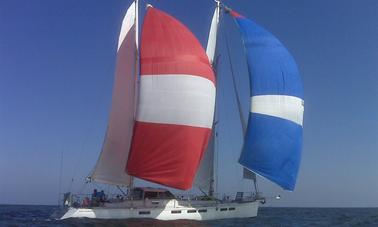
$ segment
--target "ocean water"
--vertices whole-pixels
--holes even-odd
[[[166,227],[170,226],[179,227],[221,227],[276,226],[288,226],[292,227],[299,226],[378,226],[378,208],[270,208],[264,207],[260,208],[258,217],[252,218],[234,219],[230,219],[207,221],[202,222],[185,220],[171,221],[161,221],[146,219],[120,220],[115,220],[111,221],[107,220],[77,219],[60,221],[52,219],[51,215],[59,208],[55,206],[41,206],[19,205],[0,205],[0,226],[94,226],[115,226],[146,227],[150,226],[159,227]]]

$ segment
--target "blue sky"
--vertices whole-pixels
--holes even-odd
[[[33,1],[3,0],[0,4],[0,192],[0,203],[37,204],[53,204],[57,202],[59,179],[60,157],[63,152],[63,170],[62,191],[70,189],[70,179],[74,177],[74,185],[78,185],[94,165],[101,147],[106,127],[110,107],[116,49],[121,20],[131,1],[77,1],[71,0],[59,1],[37,0]],[[277,36],[288,48],[296,60],[302,76],[305,92],[305,109],[303,157],[295,193],[284,192],[271,183],[261,179],[260,188],[267,196],[281,194],[284,198],[280,201],[270,201],[271,206],[378,206],[378,171],[376,167],[378,160],[378,66],[378,2],[373,0],[358,1],[354,0],[314,1],[241,0],[224,2],[245,16],[253,19]],[[179,1],[157,0],[150,3],[171,14],[188,26],[205,47],[214,5],[212,1]]]

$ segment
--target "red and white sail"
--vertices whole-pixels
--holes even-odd
[[[90,178],[95,181],[109,184],[122,185],[128,185],[130,182],[130,176],[124,170],[128,159],[134,124],[135,108],[135,84],[138,68],[136,62],[136,33],[137,12],[136,8],[137,6],[134,1],[127,11],[123,21],[119,38],[115,76],[111,109],[107,132],[104,142],[101,154],[93,171]]]
[[[145,180],[180,189],[190,189],[204,151],[207,146],[211,131],[213,120],[215,101],[215,78],[207,56],[200,43],[188,29],[178,21],[164,12],[150,7],[147,11],[143,24],[140,49],[141,72],[137,113],[132,144],[126,170],[129,174]]]

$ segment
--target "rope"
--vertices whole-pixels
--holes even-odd
[[[239,95],[237,91],[233,66],[232,67],[231,53],[229,45],[229,39],[227,33],[224,32],[224,30],[222,31],[226,38],[226,42],[228,58],[231,70],[232,79],[233,81],[233,85],[236,96],[236,98],[238,106],[239,114],[243,131],[243,135],[245,135],[246,131],[246,127],[247,127],[245,123],[246,122],[243,116],[241,106],[240,99]],[[244,170],[250,172],[254,177],[253,176],[254,187],[257,194],[258,192],[258,185],[255,173],[245,168],[244,169]],[[244,41],[242,38],[243,49],[245,56],[246,59],[246,51],[244,43]],[[229,12],[230,9],[226,7],[226,11],[227,9]],[[248,71],[249,72],[250,72],[249,68]]]
[[[243,135],[245,135],[246,131],[246,127],[247,127],[245,123],[245,119],[243,115],[242,110],[239,93],[237,91],[235,75],[234,70],[232,63],[231,56],[231,51],[229,45],[229,39],[227,33],[224,32],[224,29],[222,29],[222,31],[226,38],[226,43],[228,59],[231,71],[233,88],[235,95],[237,103],[239,115],[243,132]]]

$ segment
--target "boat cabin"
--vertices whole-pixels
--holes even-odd
[[[134,200],[154,199],[172,199],[176,197],[169,191],[165,189],[158,188],[144,187],[136,187],[131,191],[131,195]]]

